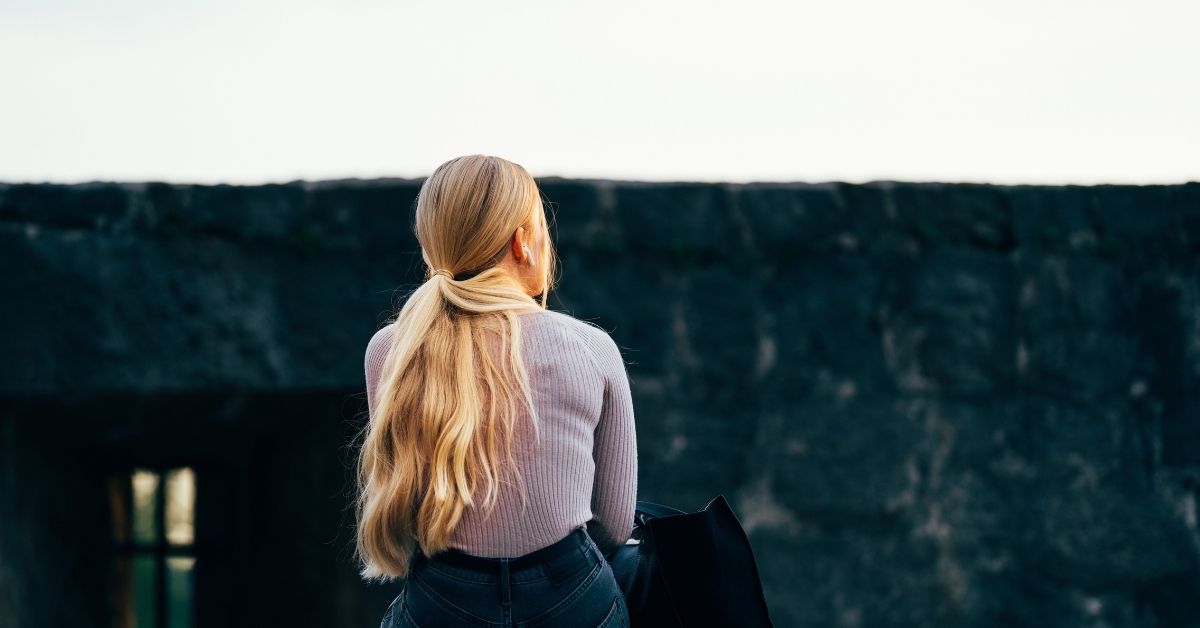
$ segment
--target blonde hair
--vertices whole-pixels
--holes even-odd
[[[503,462],[512,463],[511,441],[520,403],[527,408],[536,428],[537,417],[521,355],[520,311],[545,308],[548,293],[555,280],[556,255],[551,244],[542,197],[536,182],[521,165],[494,156],[470,155],[452,159],[438,167],[422,185],[416,203],[414,229],[429,270],[426,281],[413,291],[394,320],[395,332],[378,381],[374,414],[368,419],[358,461],[357,525],[356,552],[364,580],[383,582],[406,575],[415,548],[429,555],[447,548],[453,532],[467,507],[494,507]],[[515,231],[523,225],[526,234],[540,233],[543,237],[533,256],[541,303],[527,294],[520,281],[498,263],[505,258]],[[449,271],[455,279],[432,273],[435,269]],[[499,345],[499,357],[488,348]]]

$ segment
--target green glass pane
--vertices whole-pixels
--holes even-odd
[[[153,628],[157,625],[156,606],[156,565],[154,556],[136,556],[133,562],[134,606],[134,620],[133,624],[135,628]]]
[[[193,594],[195,557],[167,557],[167,571],[168,623],[170,628],[193,628]]]
[[[135,470],[132,475],[132,481],[134,508],[133,519],[133,536],[135,541],[152,543],[157,542],[158,534],[158,518],[157,513],[158,503],[156,497],[159,481],[159,475],[151,471],[143,470]]]
[[[166,475],[166,496],[166,536],[169,543],[174,545],[191,544],[194,539],[195,477],[191,468],[184,467],[169,471]]]

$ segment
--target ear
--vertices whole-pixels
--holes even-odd
[[[523,247],[525,246],[524,227],[519,227],[516,231],[511,241],[511,249],[514,259],[519,263],[524,261],[526,256]]]

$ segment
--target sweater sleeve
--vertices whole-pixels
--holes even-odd
[[[369,417],[373,419],[378,399],[378,385],[384,361],[391,346],[394,327],[390,324],[376,331],[368,343],[364,357],[364,368]]]
[[[630,384],[623,359],[615,342],[603,329],[593,327],[594,337],[592,344],[605,384],[601,414],[594,435],[593,455],[596,471],[592,499],[593,521],[589,522],[588,528],[599,548],[607,554],[627,541],[632,531],[636,499],[638,470],[634,413]]]

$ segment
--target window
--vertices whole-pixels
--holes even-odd
[[[108,489],[113,521],[114,560],[113,571],[113,628],[192,628],[194,622],[195,516],[195,473],[188,466],[166,469],[138,468],[108,477]]]

